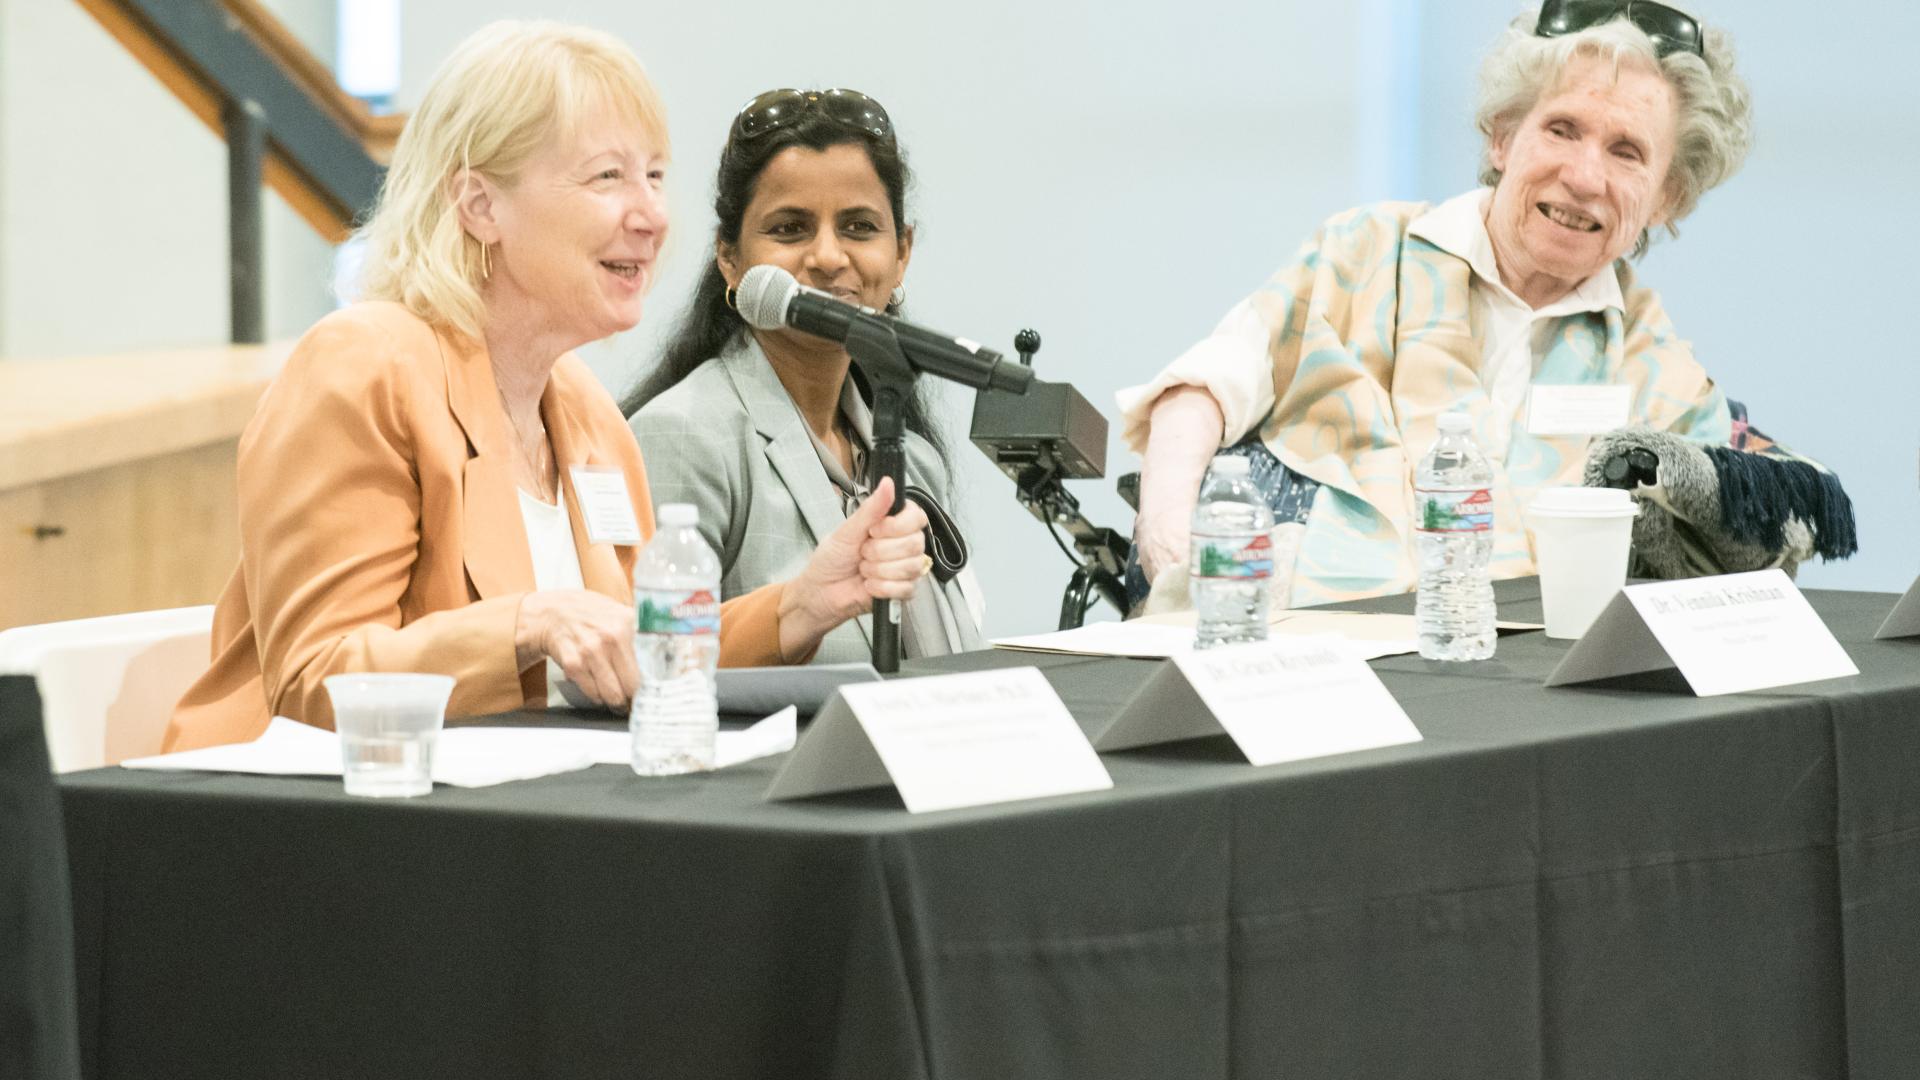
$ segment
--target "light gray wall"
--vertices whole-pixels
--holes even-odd
[[[1920,74],[1910,55],[1920,37],[1920,6],[1880,2],[1849,9],[1859,26],[1831,25],[1790,4],[1683,4],[1706,20],[1724,19],[1754,98],[1757,143],[1743,171],[1706,196],[1677,239],[1657,242],[1641,265],[1640,280],[1659,291],[1677,327],[1727,394],[1746,403],[1757,426],[1837,470],[1858,511],[1862,553],[1849,561],[1806,568],[1800,582],[1810,587],[1902,590],[1920,569],[1920,489],[1914,469],[1920,444],[1920,375],[1908,322],[1906,220],[1920,172]],[[1440,198],[1472,187],[1481,144],[1471,128],[1473,69],[1498,28],[1518,7],[1502,0],[1450,0],[1444,20],[1429,12],[1421,27],[1423,152],[1417,187],[1404,197]]]
[[[1008,351],[1016,329],[1033,325],[1046,339],[1036,367],[1043,378],[1070,381],[1106,412],[1116,389],[1148,377],[1271,272],[1323,216],[1337,208],[1385,193],[1383,180],[1366,176],[1377,128],[1359,122],[1374,92],[1353,76],[1377,51],[1360,33],[1365,15],[1389,3],[1190,5],[1173,14],[1163,3],[982,1],[971,5],[582,2],[545,6],[541,14],[594,24],[630,40],[660,87],[672,118],[675,160],[670,182],[675,231],[668,263],[639,329],[589,353],[616,394],[653,360],[710,249],[712,172],[734,111],[755,93],[776,86],[861,88],[887,105],[919,179],[910,214],[920,230],[907,286],[912,317]],[[1013,487],[964,439],[972,393],[956,391],[948,414],[962,486],[961,514],[988,594],[991,633],[1051,628],[1071,566],[1014,500]],[[439,59],[478,24],[527,10],[519,1],[409,0],[404,9],[402,108],[415,101]],[[1094,522],[1127,529],[1132,518],[1108,482],[1075,485]],[[1109,475],[1136,467],[1115,442]]]
[[[73,0],[0,0],[0,185],[0,357],[52,357],[146,348],[216,344],[228,339],[225,148],[221,138],[205,127]],[[331,249],[275,195],[266,202],[266,304],[270,337],[295,337],[329,308]],[[315,33],[315,20],[331,20],[331,0],[278,0],[270,5],[295,25],[305,40],[330,46],[331,33]]]

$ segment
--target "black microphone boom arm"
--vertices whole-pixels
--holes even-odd
[[[1096,526],[1084,516],[1076,498],[1065,488],[1065,480],[1103,477],[1108,426],[1105,417],[1071,385],[1034,380],[1021,397],[987,390],[977,395],[970,433],[972,442],[1015,484],[1017,501],[1050,530],[1065,532],[1077,554],[1076,569],[1063,596],[1059,629],[1079,627],[1097,595],[1123,614],[1127,611],[1123,574],[1130,551],[1130,539],[1115,530]],[[1024,359],[1034,350],[1022,350]]]

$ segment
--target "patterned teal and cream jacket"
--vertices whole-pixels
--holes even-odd
[[[1728,447],[1734,426],[1728,402],[1676,334],[1654,291],[1635,285],[1629,265],[1619,261],[1547,309],[1527,310],[1500,284],[1479,210],[1484,190],[1442,204],[1384,203],[1347,211],[1327,221],[1292,262],[1228,315],[1217,330],[1150,382],[1119,394],[1128,445],[1143,452],[1151,406],[1169,386],[1208,386],[1226,418],[1225,446],[1253,432],[1283,466],[1312,483],[1295,534],[1276,547],[1277,564],[1293,549],[1290,607],[1407,591],[1415,587],[1413,468],[1435,439],[1438,415],[1464,407],[1494,467],[1495,578],[1526,576],[1536,571],[1520,509],[1543,487],[1582,484],[1592,436],[1533,434],[1517,420],[1530,385],[1623,385],[1631,388],[1630,424],[1706,446]]]

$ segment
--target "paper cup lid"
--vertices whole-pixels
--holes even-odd
[[[1549,516],[1584,517],[1606,517],[1635,516],[1637,507],[1628,491],[1612,488],[1562,486],[1545,488],[1538,492],[1528,508],[1528,513]]]

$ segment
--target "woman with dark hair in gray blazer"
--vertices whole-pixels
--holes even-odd
[[[700,531],[722,560],[722,595],[733,596],[788,577],[865,496],[865,459],[873,435],[865,387],[844,346],[790,330],[752,331],[732,307],[732,291],[750,267],[771,263],[791,273],[800,283],[867,307],[897,312],[914,236],[904,217],[909,174],[884,108],[861,93],[839,89],[820,92],[775,89],[755,98],[735,117],[717,174],[715,254],[660,365],[623,403],[646,460],[655,500],[698,505]],[[909,658],[980,648],[981,591],[966,565],[966,546],[942,508],[951,500],[951,475],[945,451],[920,394],[907,408],[906,471],[909,495],[929,510],[931,575],[901,609],[903,653]],[[816,654],[815,663],[860,660],[870,656],[870,618],[865,616],[831,631]]]

